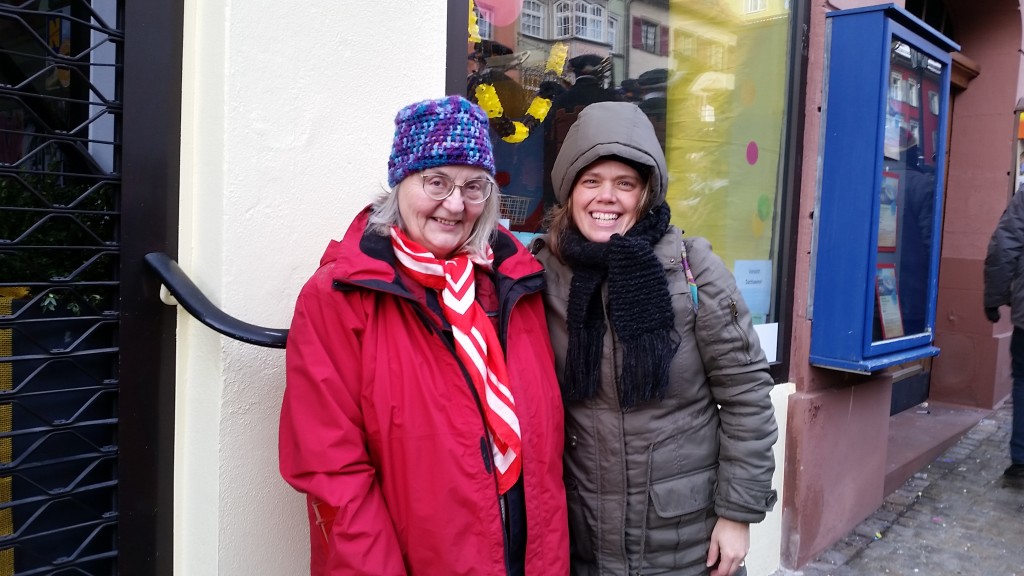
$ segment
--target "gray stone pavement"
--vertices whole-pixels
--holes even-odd
[[[781,569],[770,576],[976,575],[1024,576],[1024,482],[1008,483],[1000,475],[1009,464],[1008,445],[1011,421],[1011,406],[1008,400],[1003,406],[966,433],[962,439],[884,500],[882,507],[814,561],[795,571]]]

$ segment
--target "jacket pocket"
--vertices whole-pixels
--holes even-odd
[[[740,296],[734,293],[728,295],[709,305],[706,311],[702,309],[698,315],[697,338],[709,344],[715,361],[719,368],[728,367],[746,366],[756,359],[752,354],[756,348],[752,346],[752,328],[750,312]]]
[[[572,562],[593,563],[595,560],[593,532],[592,524],[587,519],[588,515],[576,481],[570,478],[566,478],[565,483],[568,509],[569,529],[570,556]]]
[[[717,518],[714,514],[714,498],[717,480],[717,465],[699,471],[649,484],[650,505],[647,516],[647,525],[644,537],[644,554],[646,564],[660,568],[684,568],[706,560],[709,538]]]

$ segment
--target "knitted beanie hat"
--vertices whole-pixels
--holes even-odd
[[[392,188],[409,175],[428,168],[452,165],[474,166],[483,169],[493,176],[495,172],[494,161],[486,114],[480,107],[461,96],[454,95],[439,99],[426,100],[409,105],[399,110],[395,118],[395,130],[392,150],[388,165],[388,183]]]

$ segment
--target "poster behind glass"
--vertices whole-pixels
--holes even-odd
[[[914,48],[898,37],[893,37],[890,52],[890,69],[879,195],[879,200],[873,341],[887,340],[925,332],[927,327],[928,280],[930,273],[936,185],[937,154],[944,134],[940,133],[942,64]]]

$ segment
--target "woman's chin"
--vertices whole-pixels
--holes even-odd
[[[451,239],[443,238],[436,241],[428,243],[425,247],[437,258],[442,259],[446,259],[452,256],[455,251],[464,244],[464,239]]]
[[[581,231],[584,237],[591,242],[600,243],[608,242],[614,234],[620,233],[617,226],[615,227],[588,227],[584,230]]]

